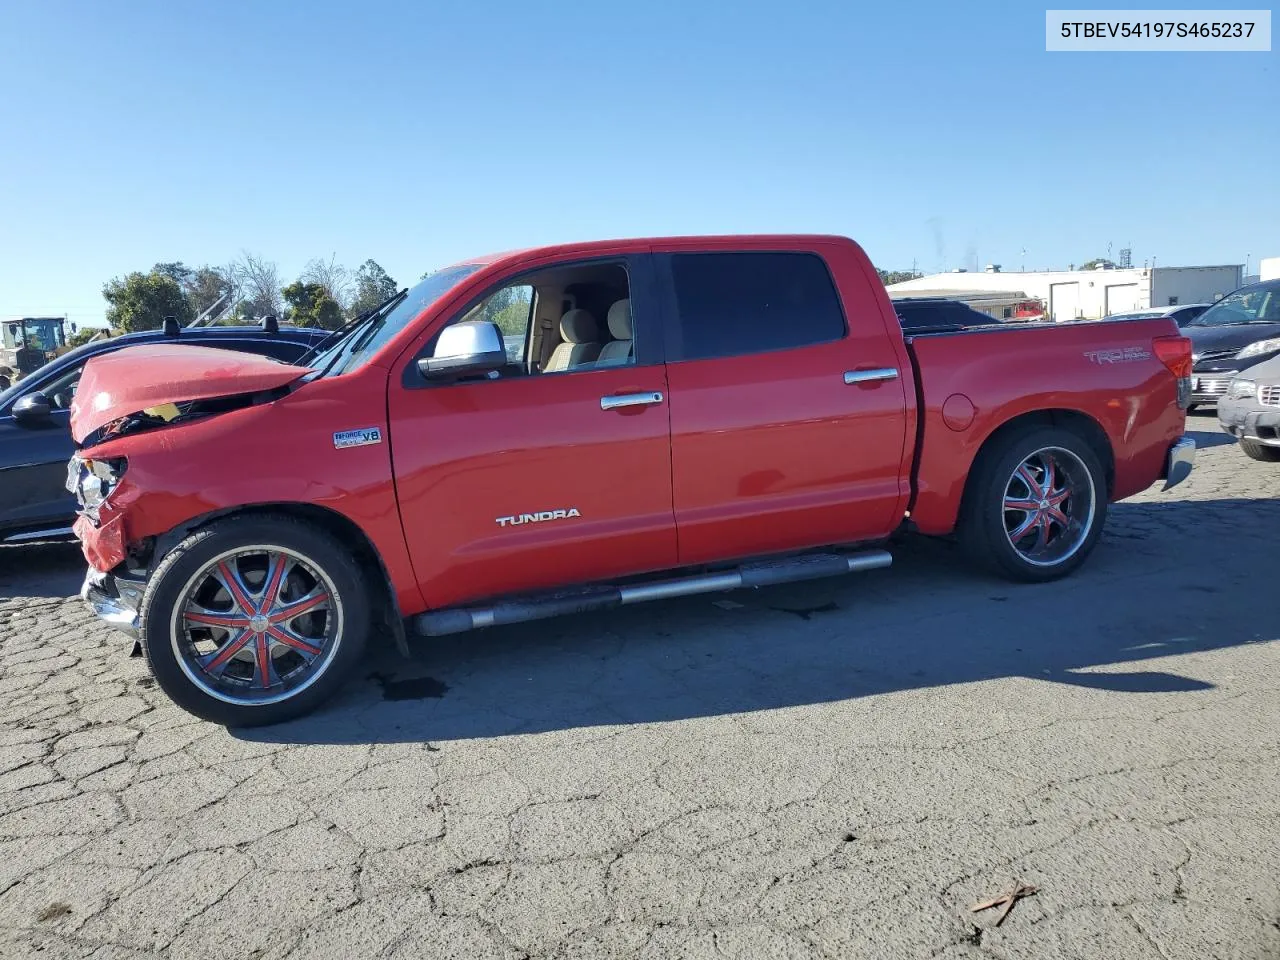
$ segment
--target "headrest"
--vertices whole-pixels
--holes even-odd
[[[585,309],[574,308],[568,311],[562,317],[560,325],[561,336],[566,343],[593,343],[598,342],[598,325],[593,315]]]
[[[631,311],[629,298],[616,301],[608,311],[607,322],[610,333],[615,340],[629,340],[633,338],[633,331]]]

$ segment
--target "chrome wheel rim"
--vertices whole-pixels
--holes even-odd
[[[275,703],[294,697],[316,682],[331,665],[342,638],[343,610],[335,584],[316,562],[300,552],[274,545],[253,545],[226,551],[208,562],[185,583],[174,610],[171,635],[174,653],[184,673],[200,690],[224,702],[248,706]]]
[[[1015,469],[1006,484],[1003,497],[1003,515],[1006,537],[1016,553],[1029,564],[1047,567],[1062,563],[1075,554],[1086,540],[1092,527],[1096,505],[1096,499],[1093,478],[1083,461],[1072,451],[1056,447],[1045,447],[1029,455]]]

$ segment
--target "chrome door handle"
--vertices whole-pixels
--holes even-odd
[[[659,404],[664,400],[662,392],[650,392],[605,396],[600,399],[601,409],[605,411],[627,407]]]
[[[899,371],[895,368],[881,368],[868,370],[846,371],[843,376],[844,384],[849,385],[897,379]]]

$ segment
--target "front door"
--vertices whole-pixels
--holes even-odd
[[[414,568],[427,604],[439,608],[487,597],[668,568],[676,563],[666,378],[649,289],[640,276],[650,267],[645,256],[609,262],[566,263],[508,279],[451,319],[496,322],[505,337],[510,364],[495,377],[447,384],[416,382],[412,357],[407,370],[394,372],[389,387],[389,427],[401,516]]]

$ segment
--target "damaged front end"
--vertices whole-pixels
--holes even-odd
[[[178,402],[169,402],[150,407],[115,418],[89,431],[78,445],[82,449],[87,449],[117,438],[171,426],[201,418],[274,401],[287,394],[290,390],[287,386],[267,390],[228,396],[203,398]]]
[[[89,566],[80,594],[99,618],[136,638],[143,594],[156,560],[153,540],[130,529],[130,514],[145,492],[130,472],[130,456],[142,457],[143,448],[135,449],[132,440],[120,445],[113,441],[163,430],[276,400],[287,394],[307,369],[280,364],[263,358],[244,358],[225,351],[174,347],[160,360],[192,370],[195,380],[183,383],[172,377],[141,379],[139,369],[128,367],[115,355],[89,361],[72,407],[72,432],[78,448],[68,464],[66,486],[80,504],[74,530]]]
[[[117,439],[147,433],[276,400],[288,392],[288,386],[271,390],[158,405],[113,419],[87,434],[68,464],[66,486],[79,502],[78,516],[73,527],[89,566],[79,594],[99,619],[137,639],[142,599],[155,562],[153,538],[137,539],[129,534],[127,519],[128,510],[141,498],[142,490],[128,482],[128,455],[114,455],[94,456],[94,449]]]
[[[66,487],[77,497],[79,508],[74,530],[89,565],[79,594],[99,619],[135,638],[138,634],[139,613],[148,573],[147,562],[136,554],[141,544],[130,545],[126,542],[123,509],[137,499],[136,491],[122,488],[129,461],[125,457],[93,458],[76,453],[69,462]]]

